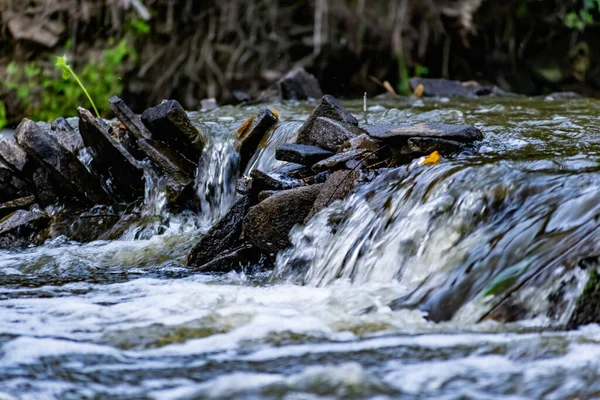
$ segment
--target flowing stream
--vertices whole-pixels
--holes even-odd
[[[210,133],[210,141],[197,173],[197,191],[203,212],[170,215],[163,210],[160,183],[148,177],[143,223],[131,227],[119,240],[82,244],[58,238],[34,249],[0,251],[0,399],[333,399],[337,398],[410,399],[583,399],[600,397],[600,326],[590,325],[571,332],[563,329],[600,251],[600,102],[593,100],[552,101],[541,98],[491,98],[483,100],[370,100],[368,123],[433,122],[472,124],[483,130],[485,138],[476,149],[431,165],[412,164],[384,172],[343,201],[336,202],[290,234],[294,246],[278,255],[275,271],[248,270],[224,275],[192,274],[182,264],[194,243],[234,202],[237,158],[234,149],[235,129],[259,107],[223,108],[194,116]],[[275,104],[281,119],[248,167],[267,171],[281,165],[274,158],[274,147],[292,139],[314,103]],[[344,104],[362,120],[362,100]],[[510,292],[512,296],[502,304],[498,301]]]

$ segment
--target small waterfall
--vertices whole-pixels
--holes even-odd
[[[425,167],[415,164],[387,172],[343,202],[337,202],[311,220],[308,225],[291,233],[293,247],[279,255],[274,276],[316,286],[327,286],[340,279],[357,284],[394,281],[405,287],[407,296],[396,304],[401,307],[416,306],[430,312],[431,319],[440,320],[451,318],[467,301],[502,295],[506,289],[533,279],[547,268],[544,281],[549,282],[537,296],[529,296],[529,302],[547,301],[548,292],[570,273],[581,258],[600,253],[600,229],[596,229],[595,219],[600,217],[600,182],[597,170],[579,174],[576,180],[560,166],[549,170],[529,171],[526,162],[503,161],[483,163],[461,160]],[[487,308],[479,308],[479,313],[469,316],[476,319]]]
[[[248,175],[252,170],[257,169],[267,173],[286,164],[275,159],[275,152],[278,146],[287,143],[294,142],[298,131],[302,124],[298,122],[279,122],[266,134],[257,151],[250,160],[244,173]]]

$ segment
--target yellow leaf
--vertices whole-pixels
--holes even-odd
[[[237,135],[240,136],[242,135],[255,119],[255,116],[253,116],[249,118],[244,122],[242,124],[237,130]]]
[[[439,162],[441,158],[439,153],[438,151],[434,151],[427,157],[422,160],[421,165],[434,164],[438,163]]]
[[[277,119],[279,119],[279,114],[278,110],[274,109],[269,110],[274,114]]]
[[[413,93],[413,95],[417,98],[421,98],[423,95],[424,90],[424,86],[423,84],[419,84],[415,89]]]

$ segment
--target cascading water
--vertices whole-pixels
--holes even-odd
[[[369,123],[437,122],[474,124],[486,135],[479,148],[433,165],[413,164],[387,171],[359,187],[348,199],[334,203],[292,234],[293,247],[279,254],[274,275],[235,273],[224,275],[192,274],[180,264],[195,241],[234,201],[237,158],[232,152],[236,128],[259,108],[225,108],[194,116],[210,137],[196,177],[202,212],[170,216],[161,205],[161,185],[149,175],[142,221],[118,240],[79,244],[59,238],[35,248],[0,252],[0,399],[94,398],[129,399],[251,398],[287,399],[360,398],[595,398],[600,394],[600,328],[594,325],[572,332],[559,331],[589,273],[577,264],[582,257],[597,256],[600,176],[599,102],[589,100],[549,102],[537,99],[492,98],[482,101],[377,100],[369,109]],[[274,105],[282,117],[248,167],[268,171],[281,166],[272,156],[277,143],[290,141],[314,104],[291,103]],[[514,293],[493,315],[500,321],[518,319],[518,324],[489,320],[476,324],[508,292]],[[347,104],[357,117],[362,115],[362,101]]]

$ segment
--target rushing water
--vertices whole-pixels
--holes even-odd
[[[143,222],[129,229],[120,240],[81,244],[58,238],[38,248],[0,252],[0,399],[181,399],[230,398],[259,399],[405,398],[409,399],[530,398],[567,399],[600,397],[600,327],[593,325],[569,332],[561,330],[589,273],[578,265],[581,259],[599,254],[596,226],[600,211],[600,103],[592,100],[562,101],[511,98],[470,101],[371,100],[368,123],[419,121],[473,124],[486,134],[478,149],[433,165],[413,164],[385,172],[343,202],[337,202],[292,232],[293,247],[279,255],[275,272],[233,273],[221,276],[189,273],[181,263],[199,236],[225,212],[234,199],[236,156],[232,151],[236,127],[259,108],[224,108],[196,116],[212,137],[196,177],[202,213],[166,214],[161,204],[161,185],[149,176]],[[292,103],[276,106],[282,118],[248,168],[275,169],[273,150],[278,143],[289,141],[314,104]],[[509,292],[515,292],[492,316],[477,324]],[[358,101],[347,105],[362,118]]]

